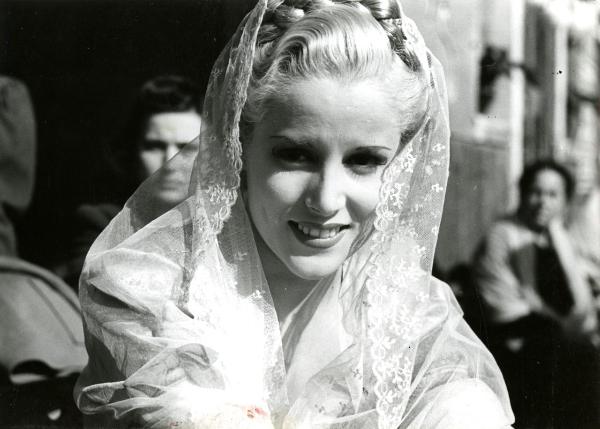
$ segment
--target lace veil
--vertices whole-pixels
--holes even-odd
[[[181,202],[159,203],[152,198],[164,168],[142,184],[91,248],[79,283],[89,361],[75,390],[78,407],[89,416],[89,427],[187,427],[382,428],[455,427],[442,418],[457,407],[468,413],[478,413],[456,398],[490,398],[496,410],[475,427],[459,422],[456,427],[499,428],[509,426],[512,416],[504,383],[493,358],[462,320],[461,312],[447,287],[430,276],[448,174],[449,134],[446,94],[442,68],[427,50],[419,32],[410,20],[402,16],[403,31],[430,81],[428,90],[429,109],[417,131],[384,171],[379,201],[370,226],[341,268],[344,279],[338,293],[342,312],[340,324],[350,340],[346,349],[311,378],[298,398],[291,404],[286,391],[286,369],[280,328],[253,238],[251,225],[239,192],[242,155],[238,126],[246,95],[258,32],[266,12],[282,3],[261,0],[245,19],[215,64],[206,93],[202,127],[198,140],[187,145],[169,164],[188,174],[189,191]],[[331,279],[323,279],[317,287],[327,287]]]

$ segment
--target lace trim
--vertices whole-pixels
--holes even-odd
[[[447,145],[439,142],[429,148],[433,125],[428,118],[419,138],[415,137],[385,171],[380,192],[380,201],[376,209],[375,232],[372,239],[371,249],[374,254],[367,271],[367,292],[368,339],[372,362],[372,370],[375,380],[376,407],[379,417],[378,428],[397,428],[401,422],[410,396],[414,359],[426,307],[422,304],[429,300],[429,266],[433,257],[426,251],[433,248],[438,231],[446,177],[444,173],[436,175],[447,162]],[[427,164],[418,164],[417,159],[429,160]]]

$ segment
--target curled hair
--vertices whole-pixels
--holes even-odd
[[[407,41],[402,24],[403,16],[399,2],[395,0],[362,0],[346,1],[318,0],[287,0],[283,1],[271,1],[259,32],[246,104],[243,114],[243,127],[260,120],[268,106],[269,99],[275,94],[285,93],[285,89],[293,80],[315,78],[327,78],[345,82],[372,80],[378,83],[393,105],[404,113],[398,116],[403,133],[402,140],[407,141],[414,133],[422,121],[427,107],[427,94],[428,76],[423,72],[425,68]]]
[[[530,191],[532,185],[539,173],[546,170],[553,171],[560,175],[564,184],[565,193],[567,200],[571,200],[573,196],[575,188],[575,182],[573,176],[566,167],[552,159],[541,159],[526,166],[519,181],[519,189],[521,201],[522,201]]]

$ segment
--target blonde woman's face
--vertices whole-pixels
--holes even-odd
[[[250,143],[245,146],[245,169],[247,177],[247,203],[254,226],[267,246],[292,273],[303,279],[318,279],[335,271],[347,258],[352,244],[377,205],[382,172],[398,149],[401,131],[389,102],[375,82],[342,83],[328,79],[299,81],[271,100],[263,118],[255,125]]]

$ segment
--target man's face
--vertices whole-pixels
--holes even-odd
[[[170,112],[155,114],[147,119],[138,150],[141,178],[145,179],[153,175],[154,189],[154,197],[167,204],[177,204],[187,197],[191,171],[193,164],[193,157],[189,154],[195,154],[195,150],[186,154],[184,148],[200,134],[201,118],[197,111],[188,112]],[[176,160],[172,159],[177,153],[181,153]]]
[[[535,177],[522,201],[522,212],[528,224],[536,229],[545,229],[553,219],[563,215],[567,205],[566,185],[562,176],[554,170],[549,169],[545,169],[538,172]]]
[[[146,122],[139,145],[139,158],[142,170],[143,179],[147,178],[159,169],[188,143],[196,138],[200,134],[201,119],[200,115],[194,111],[187,112],[168,112],[151,115]]]

